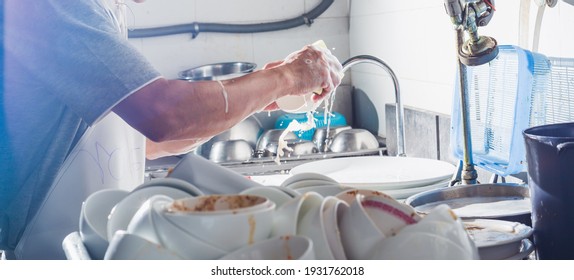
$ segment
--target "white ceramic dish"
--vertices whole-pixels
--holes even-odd
[[[488,259],[493,260],[505,259],[513,256],[520,252],[523,240],[531,236],[533,232],[532,228],[526,225],[517,222],[513,222],[491,219],[474,219],[472,220],[465,220],[464,223],[466,229],[478,248],[481,259]]]
[[[274,215],[273,228],[270,236],[297,235],[298,229],[298,224],[301,218],[303,218],[305,214],[313,208],[319,206],[323,200],[323,196],[314,192],[308,192],[283,204],[282,206],[277,209]]]
[[[303,113],[315,110],[322,102],[314,102],[312,99],[314,93],[308,93],[310,94],[294,96],[292,95],[282,97],[275,101],[281,110],[286,112],[293,113]]]
[[[153,203],[163,202],[164,203],[168,203],[173,201],[170,197],[163,195],[155,195],[150,198],[144,202],[140,208],[136,211],[127,227],[126,232],[130,234],[136,235],[149,241],[157,244],[161,243],[157,234],[156,228],[152,220],[151,213],[153,211],[152,207]]]
[[[269,199],[275,203],[277,208],[293,198],[292,196],[286,193],[277,187],[271,186],[264,186],[258,187],[250,188],[241,192],[240,194],[258,195],[265,197]]]
[[[110,243],[105,255],[104,260],[181,260],[182,257],[158,244],[151,242],[148,240],[137,235],[131,234],[125,231],[121,230],[116,232]]]
[[[265,197],[252,195],[208,195],[176,200],[166,206],[161,214],[168,220],[192,235],[205,242],[218,247],[229,252],[252,243],[268,238],[272,230],[276,204]]]
[[[324,209],[323,210],[323,219],[325,233],[327,237],[328,243],[334,258],[338,260],[346,260],[347,258],[342,242],[340,229],[338,225],[343,213],[348,210],[349,206],[347,203],[339,199],[326,199],[327,201]]]
[[[529,239],[524,239],[521,241],[521,245],[519,253],[510,257],[505,259],[506,260],[523,260],[527,259],[532,252],[534,252],[535,247]]]
[[[379,260],[471,260],[475,259],[472,253],[465,250],[454,242],[444,237],[435,234],[419,231],[405,232],[392,237],[381,239],[378,243],[374,245],[369,253],[368,259]]]
[[[169,178],[161,178],[153,179],[142,184],[136,187],[133,191],[145,188],[152,187],[162,186],[163,187],[171,187],[188,193],[192,196],[198,196],[203,194],[199,189],[190,183],[180,179],[174,178]]]
[[[90,254],[92,259],[103,259],[107,247],[111,238],[107,238],[107,218],[114,206],[128,195],[128,191],[117,189],[102,189],[104,190],[97,191],[88,196],[82,204],[80,215],[79,228],[80,235],[82,240]]]
[[[161,245],[186,259],[217,259],[229,252],[200,240],[183,229],[170,221],[162,214],[166,205],[171,202],[167,201],[156,200],[151,204],[152,208],[150,212],[152,222],[155,227],[157,235],[160,241]]]
[[[320,173],[327,176],[344,185],[360,188],[363,187],[375,187],[379,190],[417,187],[435,183],[439,181],[444,180],[452,176],[456,170],[455,166],[447,162],[436,160],[420,158],[408,157],[368,156],[363,157],[351,157],[320,160],[308,163],[302,164],[293,168],[290,174],[295,174],[313,172]]]
[[[302,194],[309,192],[316,192],[320,194],[325,197],[331,196],[335,196],[340,193],[349,190],[353,189],[349,187],[345,187],[337,184],[335,185],[322,185],[314,186],[299,188],[294,191],[296,191]]]
[[[334,182],[325,180],[311,179],[304,179],[306,180],[302,180],[295,182],[291,183],[287,185],[283,185],[284,187],[295,190],[302,188],[317,186],[324,185],[331,185],[331,184],[335,185],[339,185],[339,183]]]
[[[480,259],[479,251],[475,244],[469,236],[465,228],[462,220],[454,214],[454,212],[446,205],[440,205],[434,209],[420,220],[418,223],[406,226],[400,230],[399,235],[409,232],[417,232],[433,234],[437,236],[443,237],[451,241],[461,248],[461,250],[472,256],[472,259]]]
[[[408,225],[416,224],[421,218],[412,207],[398,201],[391,197],[378,195],[372,195],[370,196],[364,196],[360,201],[364,210],[379,229],[385,236],[394,236],[403,228]]]
[[[362,205],[363,195],[349,195],[344,198],[353,198],[349,203],[348,201],[350,207],[343,211],[339,225],[341,234],[341,238],[347,258],[353,260],[366,260],[369,252],[380,240],[385,238],[385,236],[370,217]]]
[[[282,182],[281,186],[285,187],[293,183],[295,183],[304,180],[320,180],[327,181],[335,183],[339,183],[338,182],[331,178],[325,175],[319,173],[309,172],[303,172],[305,173],[291,174]]]
[[[325,223],[325,210],[330,201],[341,201],[334,197],[327,197],[318,205],[314,205],[304,216],[299,222],[297,231],[298,235],[308,236],[313,241],[316,257],[320,260],[333,260],[335,257],[331,248],[327,235],[327,231]]]
[[[386,189],[382,190],[377,187],[361,187],[361,189],[382,191],[384,193],[396,199],[405,199],[411,196],[425,191],[437,189],[447,187],[450,182],[450,178],[440,182],[416,187],[406,188],[390,189]]]
[[[107,226],[107,236],[110,241],[113,237],[116,231],[121,230],[127,230],[127,227],[133,216],[135,214],[145,201],[155,195],[165,195],[174,199],[189,197],[191,196],[189,193],[172,187],[158,186],[151,186],[132,191],[125,198],[118,202],[109,214]]]
[[[280,236],[271,238],[254,243],[248,246],[243,247],[222,257],[221,260],[311,260],[315,259],[313,244],[310,238],[303,236],[298,236]]]

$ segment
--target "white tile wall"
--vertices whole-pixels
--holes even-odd
[[[229,61],[245,61],[257,63],[260,69],[265,63],[283,58],[292,52],[319,39],[323,39],[337,57],[342,61],[349,57],[349,12],[350,0],[336,0],[310,27],[304,26],[282,31],[251,34],[200,33],[197,38],[192,39],[190,34],[175,35],[140,39],[131,39],[132,43],[149,59],[154,66],[168,78],[176,78],[179,71],[206,64]],[[321,0],[153,0],[138,4],[128,1],[128,23],[133,28],[155,27],[178,24],[197,22],[233,23],[259,23],[290,19],[308,12],[318,4]]]

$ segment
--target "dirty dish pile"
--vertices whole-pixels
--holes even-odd
[[[92,255],[93,250],[88,250],[92,258],[112,260],[121,259],[256,259],[283,260],[291,259],[352,260],[375,259],[479,259],[478,250],[462,222],[446,205],[437,208],[424,216],[419,215],[412,207],[380,191],[348,188],[343,189],[331,178],[318,174],[310,173],[289,178],[282,186],[255,187],[236,194],[173,193],[169,194],[149,191],[160,186],[146,186],[128,194],[116,204],[114,216],[122,217],[117,211],[122,210],[124,218],[129,215],[127,223],[116,223],[110,239],[105,235],[107,243],[101,247],[99,255]],[[317,186],[327,186],[339,192],[330,191],[322,194],[311,189],[322,190]],[[132,207],[116,207],[123,201],[131,201]],[[135,192],[147,190],[145,195],[136,196]]]
[[[123,237],[117,239],[131,239],[126,242],[134,242],[132,238],[124,236],[130,222],[133,217],[149,198],[157,195],[161,195],[173,199],[196,196],[203,193],[193,185],[182,180],[171,178],[163,178],[147,182],[139,186],[130,192],[119,189],[106,189],[95,192],[88,196],[82,205],[81,213],[79,223],[79,234],[82,244],[92,259],[103,259],[109,246],[115,234],[121,231]]]

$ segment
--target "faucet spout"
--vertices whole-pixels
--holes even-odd
[[[358,55],[353,57],[352,57],[342,63],[343,68],[343,72],[345,72],[350,68],[355,65],[361,63],[368,63],[376,65],[385,70],[391,76],[394,86],[395,93],[396,111],[396,120],[397,142],[397,156],[406,156],[405,150],[404,113],[404,108],[401,99],[399,84],[398,79],[393,71],[385,62],[378,58],[374,56],[368,55]]]

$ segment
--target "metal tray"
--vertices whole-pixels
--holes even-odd
[[[529,188],[525,184],[502,183],[490,184],[461,185],[433,190],[423,192],[412,196],[406,199],[405,203],[415,208],[416,211],[421,214],[426,214],[435,207],[440,204],[445,204],[449,206],[457,216],[463,219],[495,219],[518,222],[530,226],[532,225],[531,218],[531,206]]]

